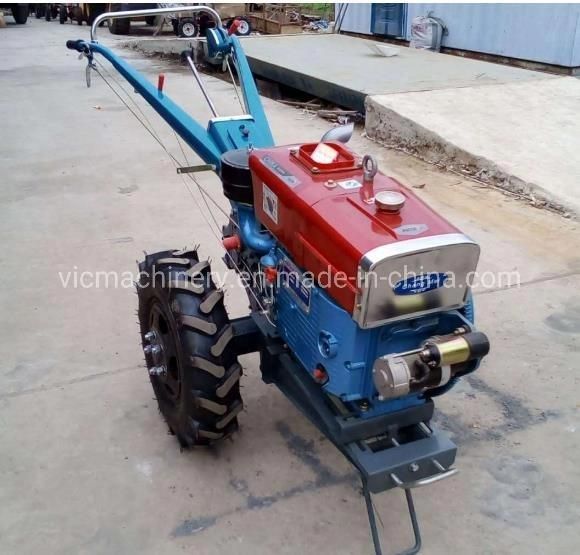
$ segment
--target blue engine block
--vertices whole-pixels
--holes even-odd
[[[323,387],[327,392],[336,396],[346,403],[367,398],[372,405],[364,414],[373,415],[394,411],[425,402],[425,396],[415,394],[397,399],[380,401],[372,378],[372,370],[375,360],[380,356],[416,349],[424,341],[432,336],[452,333],[455,329],[473,320],[473,310],[470,298],[462,311],[454,310],[414,319],[410,319],[371,329],[361,329],[347,312],[333,301],[320,287],[306,286],[299,279],[283,280],[275,295],[275,312],[278,331],[306,371],[311,372],[319,366],[323,367],[329,378]],[[282,272],[294,273],[298,270],[282,252],[277,252]]]

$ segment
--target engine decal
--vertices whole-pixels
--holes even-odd
[[[425,224],[405,224],[395,228],[394,227],[394,231],[399,235],[412,236],[417,235],[423,233],[430,228]]]
[[[263,211],[278,225],[278,198],[276,194],[263,183]]]
[[[307,280],[297,266],[290,261],[287,257],[283,257],[280,262],[279,269],[279,276],[281,286],[286,288],[290,292],[300,308],[307,313],[310,311],[310,307],[312,284],[311,280]]]
[[[362,187],[361,183],[355,179],[345,179],[347,180],[337,181],[337,184],[342,188],[346,190],[348,190],[357,189]]]
[[[446,273],[437,273],[433,272],[418,275],[398,281],[393,288],[394,293],[397,295],[413,295],[427,292],[439,288],[443,286],[448,277]]]
[[[292,174],[277,162],[270,156],[266,155],[261,158],[261,162],[266,166],[278,174],[279,178],[292,188],[293,188],[300,184],[300,180]]]

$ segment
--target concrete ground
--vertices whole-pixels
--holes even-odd
[[[241,432],[216,449],[181,452],[160,418],[142,361],[135,320],[136,299],[130,287],[63,287],[61,279],[67,272],[102,271],[133,272],[140,252],[202,243],[201,254],[220,260],[220,246],[166,155],[95,75],[90,90],[84,84],[84,63],[64,47],[64,40],[88,36],[88,28],[34,20],[0,30],[0,237],[2,268],[0,275],[0,553],[97,554],[251,553],[360,554],[372,551],[364,507],[352,469],[276,389],[261,382],[256,357],[244,357],[243,392],[246,408],[240,417]],[[356,150],[376,155],[382,170],[415,187],[418,194],[482,245],[481,271],[520,271],[522,287],[479,288],[476,297],[478,325],[490,335],[493,349],[478,372],[438,401],[437,420],[459,443],[458,477],[418,491],[415,498],[427,554],[573,553],[579,544],[580,455],[577,369],[580,362],[580,238],[578,224],[525,205],[357,136],[351,143]],[[121,52],[153,79],[163,70],[168,93],[201,120],[209,114],[188,73],[180,67],[125,51]],[[326,123],[266,99],[265,105],[277,142],[315,140],[328,128]],[[402,494],[394,491],[375,497],[387,553],[403,548],[410,541]],[[235,95],[226,83],[208,78],[208,87],[224,113],[235,111]],[[247,305],[241,289],[229,288],[226,302],[235,316]],[[149,110],[147,114],[173,152],[180,155],[172,134]],[[202,181],[222,201],[217,180],[207,174]]]
[[[269,35],[244,37],[242,42],[253,72],[263,78],[273,80],[347,107],[363,110],[366,97],[376,95],[488,85],[554,78],[550,75],[527,70],[469,59],[400,47],[397,55],[393,57],[378,56],[370,50],[375,41],[337,34],[294,34],[290,35]],[[179,53],[192,43],[192,39],[181,39],[169,36],[162,38],[132,38],[126,43],[145,52],[160,53]]]

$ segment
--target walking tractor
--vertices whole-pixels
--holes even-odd
[[[230,436],[237,430],[241,408],[239,355],[257,351],[263,380],[277,386],[359,471],[375,552],[382,553],[371,495],[397,487],[405,492],[415,543],[406,553],[417,553],[421,540],[411,490],[453,476],[456,445],[430,424],[434,411],[433,398],[449,391],[461,377],[475,370],[490,348],[487,337],[475,329],[473,304],[469,284],[479,258],[479,246],[425,204],[407,188],[379,171],[372,155],[359,156],[345,146],[353,128],[335,127],[317,143],[276,146],[239,38],[224,29],[217,13],[206,6],[103,13],[92,23],[91,40],[69,40],[66,45],[88,59],[87,76],[98,67],[97,55],[105,58],[205,162],[201,166],[179,166],[176,171],[190,178],[195,171],[214,170],[232,207],[221,237],[226,265],[241,274],[251,310],[248,316],[229,320],[222,291],[215,287],[208,261],[200,260],[196,249],[169,250],[144,256],[137,285],[142,342],[151,381],[162,414],[182,446],[208,445]],[[207,54],[234,65],[240,84],[243,115],[219,117],[194,64],[192,51],[183,53],[213,115],[205,129],[163,93],[163,78],[155,85],[96,39],[97,26],[105,19],[148,16],[182,10],[205,12],[216,24],[207,30]]]

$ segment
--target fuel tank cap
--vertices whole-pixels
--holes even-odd
[[[375,194],[375,204],[379,210],[386,212],[395,213],[399,212],[403,206],[406,199],[404,195],[396,191],[382,191]]]

